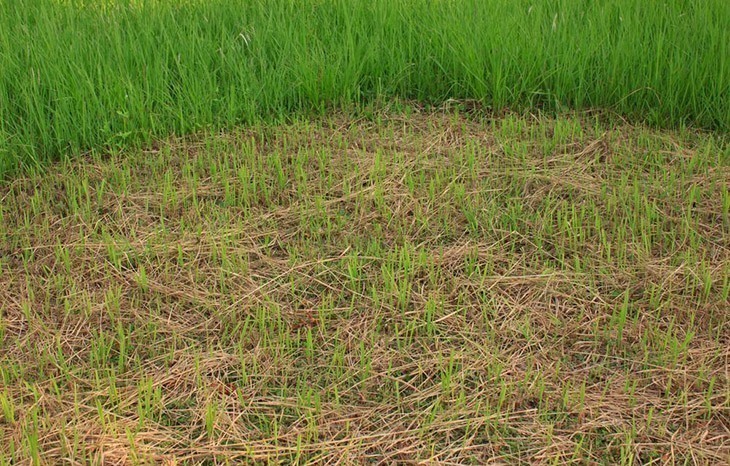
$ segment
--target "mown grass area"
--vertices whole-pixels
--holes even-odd
[[[344,115],[160,142],[148,148],[105,155],[95,153],[13,180],[0,189],[0,464],[83,464],[396,463],[453,464],[722,464],[730,455],[728,361],[730,354],[730,151],[727,141],[709,133],[656,131],[575,114],[546,119],[510,114],[491,119],[446,111],[427,114],[409,106],[405,113],[374,113],[356,120]]]
[[[652,125],[679,127],[684,124],[727,131],[730,127],[730,10],[726,0],[683,1],[481,0],[186,0],[18,0],[0,2],[0,173],[102,147],[129,147],[173,134],[182,135],[200,130],[315,113],[398,98],[437,103],[450,99],[473,99],[490,108],[561,110],[565,108],[603,108]]]

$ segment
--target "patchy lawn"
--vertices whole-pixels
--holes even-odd
[[[415,111],[409,114],[376,114],[357,120],[341,117],[163,142],[148,150],[114,155],[94,155],[53,166],[44,173],[7,181],[0,189],[0,464],[60,464],[218,464],[246,462],[290,463],[593,464],[720,464],[730,456],[730,305],[730,148],[719,136],[686,132],[660,132],[571,114],[555,119],[508,115],[492,119]]]

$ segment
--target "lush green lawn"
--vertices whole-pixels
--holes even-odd
[[[438,103],[451,98],[476,100],[492,108],[607,108],[634,120],[675,127],[684,123],[727,131],[730,127],[730,9],[726,0],[680,1],[615,0],[611,1],[443,0],[168,0],[12,0],[0,2],[0,172],[93,148],[149,143],[153,137],[187,133],[205,127],[221,127],[275,117],[288,117],[294,112],[323,112],[332,106],[347,107],[396,97]]]
[[[730,148],[712,134],[655,131],[576,116],[538,119],[508,114],[494,121],[449,113],[423,114],[412,111],[353,119],[343,116],[163,141],[150,148],[76,159],[6,183],[0,193],[0,464],[21,464],[34,458],[45,464],[167,464],[313,463],[540,464],[721,464],[730,454],[729,414]]]

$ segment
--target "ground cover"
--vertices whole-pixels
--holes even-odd
[[[0,190],[0,464],[219,464],[246,462],[278,463],[587,464],[721,464],[730,455],[730,392],[728,387],[730,260],[730,153],[726,140],[712,133],[654,130],[587,113],[552,116],[469,113],[462,107],[427,113],[416,105],[401,105],[399,111],[374,111],[161,140],[143,149],[94,152],[9,179]]]

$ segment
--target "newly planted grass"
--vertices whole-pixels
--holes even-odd
[[[636,121],[675,127],[690,125],[727,131],[730,127],[730,9],[726,0],[668,1],[619,0],[605,1],[563,0],[188,0],[8,0],[0,2],[0,174],[95,148],[128,147],[173,134],[182,135],[205,128],[225,128],[239,123],[290,117],[292,113],[322,113],[334,107],[350,107],[398,98],[438,104],[449,99],[470,99],[490,108],[598,108],[609,109]]]
[[[371,114],[358,120],[342,116],[157,142],[144,150],[90,154],[8,182],[0,191],[0,463],[83,464],[367,463],[486,464],[722,464],[730,453],[730,393],[728,384],[730,263],[730,150],[725,139],[697,132],[662,132],[575,115],[539,119],[509,114],[492,120],[451,113],[423,114],[412,108],[407,113]]]

